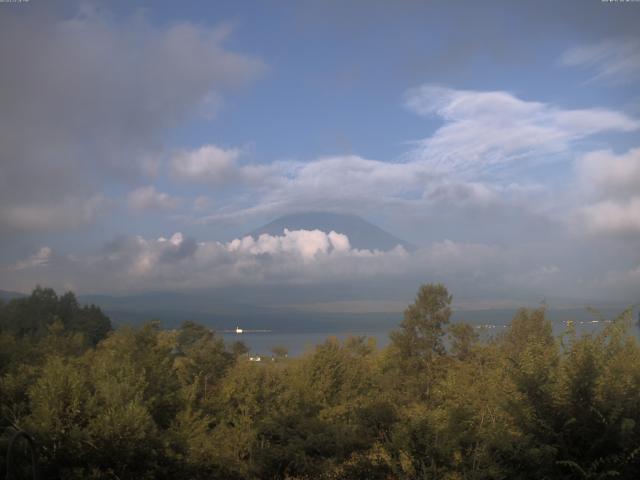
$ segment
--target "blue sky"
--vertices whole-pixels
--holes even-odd
[[[0,230],[5,240],[0,256],[0,288],[26,290],[37,282],[88,291],[117,291],[125,289],[181,289],[273,280],[275,273],[260,262],[264,254],[279,266],[277,281],[330,282],[333,276],[383,277],[392,263],[394,275],[409,275],[446,281],[472,296],[481,290],[468,279],[492,277],[493,297],[518,293],[631,299],[640,288],[640,34],[640,3],[634,2],[195,2],[31,2],[0,5],[1,85],[0,139],[5,147],[0,154]],[[335,245],[328,237],[279,237],[233,250],[233,239],[283,214],[307,209],[356,213],[422,248],[418,253],[360,252]],[[179,264],[161,265],[169,249],[185,249],[181,239],[192,239],[196,247],[180,257]],[[349,258],[349,272],[335,267]]]

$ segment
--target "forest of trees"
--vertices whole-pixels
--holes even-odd
[[[112,330],[109,319],[95,306],[80,306],[71,292],[58,297],[51,289],[37,288],[30,296],[0,304],[0,447],[4,453],[14,432],[25,431],[36,441],[41,479],[558,479],[640,478],[640,345],[633,334],[630,310],[595,334],[578,336],[571,328],[556,338],[543,309],[519,311],[503,334],[482,341],[471,325],[449,322],[451,297],[444,285],[424,284],[385,348],[378,348],[370,338],[354,337],[341,342],[330,338],[297,359],[280,354],[274,362],[250,363],[242,344],[227,345],[206,327],[186,321],[179,330],[162,330],[157,322]],[[25,456],[20,465],[30,465]],[[4,479],[4,458],[0,474]]]

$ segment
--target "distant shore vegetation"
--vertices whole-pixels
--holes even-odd
[[[623,313],[598,332],[579,336],[572,327],[555,337],[543,308],[519,311],[502,334],[482,340],[470,325],[450,322],[452,296],[442,284],[422,285],[384,349],[367,337],[330,338],[301,357],[289,358],[285,348],[274,349],[273,361],[252,363],[242,342],[228,343],[205,326],[186,321],[178,330],[163,330],[157,322],[113,329],[109,318],[96,306],[80,306],[72,292],[59,296],[53,290],[38,287],[27,297],[0,303],[0,476],[6,477],[5,451],[15,432],[24,431],[35,440],[42,479],[374,479],[561,479],[640,478],[640,345],[632,330],[631,310]],[[30,459],[20,447],[14,453],[15,472],[28,479]]]

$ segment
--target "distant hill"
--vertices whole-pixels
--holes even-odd
[[[399,245],[410,251],[415,250],[414,246],[356,215],[325,212],[304,212],[283,216],[249,233],[252,237],[256,237],[262,234],[277,235],[282,235],[285,228],[289,230],[312,230],[316,229],[326,232],[333,231],[347,235],[353,248],[364,249],[390,250]]]
[[[5,301],[9,301],[16,298],[21,298],[26,296],[25,294],[17,292],[11,291],[0,290],[0,300]]]

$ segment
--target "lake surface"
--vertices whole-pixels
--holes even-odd
[[[257,333],[247,332],[241,334],[231,333],[220,333],[226,342],[242,341],[249,347],[251,354],[269,356],[273,347],[279,346],[287,348],[290,356],[299,356],[316,345],[323,343],[328,337],[336,337],[342,341],[350,336],[364,336],[374,338],[378,347],[385,347],[389,342],[389,333],[399,327],[397,322],[389,323],[384,325],[374,322],[368,329],[366,324],[360,323],[355,326],[345,324],[344,328],[338,328],[332,323],[332,328],[325,331],[305,331],[302,325],[298,324],[299,331],[295,329],[295,324],[291,325],[290,331],[284,330],[275,330],[265,333],[261,332]],[[564,310],[551,310],[547,311],[547,317],[552,323],[554,334],[559,336],[568,329],[568,321],[572,321],[577,334],[585,334],[598,332],[608,324],[619,314],[621,310],[601,311],[601,317],[595,315],[585,309],[568,309]],[[482,338],[487,338],[501,334],[507,327],[515,314],[515,310],[487,310],[485,311],[458,311],[453,313],[452,318],[453,322],[465,321],[474,326]],[[634,322],[631,333],[639,337],[640,331]]]
[[[343,341],[348,335],[374,337],[379,348],[389,344],[389,333],[397,328],[403,317],[402,313],[327,313],[292,311],[278,311],[257,308],[251,309],[238,307],[223,313],[208,311],[185,311],[181,309],[159,308],[150,312],[146,307],[139,310],[122,310],[109,308],[105,310],[116,325],[139,325],[153,318],[160,320],[163,328],[178,328],[187,319],[206,326],[220,334],[227,342],[242,341],[248,346],[253,355],[270,355],[273,347],[279,346],[287,348],[290,356],[298,356],[314,346],[322,343],[329,337],[337,337]],[[547,308],[547,317],[552,323],[555,335],[560,335],[567,327],[567,321],[572,320],[578,333],[587,333],[600,330],[606,324],[602,319],[613,319],[623,311],[624,307],[600,307],[600,316],[583,307],[557,308]],[[477,328],[483,338],[498,335],[509,325],[517,311],[514,307],[505,309],[455,310],[452,315],[451,322],[466,322]],[[240,334],[223,332],[233,330],[237,327],[247,330],[269,330],[269,333],[247,332]],[[637,309],[633,312],[634,322],[638,317]],[[638,335],[638,329],[634,326],[633,333]]]

